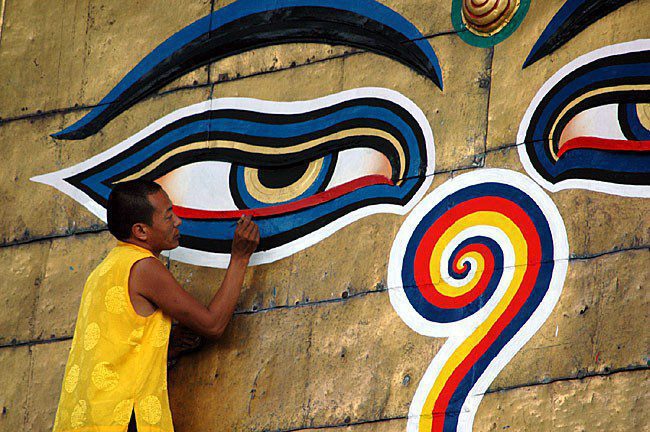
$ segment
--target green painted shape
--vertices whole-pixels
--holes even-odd
[[[452,10],[451,17],[453,26],[457,32],[458,36],[470,45],[486,48],[494,46],[507,38],[517,29],[525,17],[529,9],[530,4],[530,0],[521,0],[519,7],[515,14],[507,25],[494,35],[487,37],[482,37],[473,33],[467,28],[462,19],[462,0],[452,0]]]

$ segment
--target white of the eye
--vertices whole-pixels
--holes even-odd
[[[382,175],[389,179],[392,177],[392,168],[389,160],[383,153],[369,148],[355,148],[339,152],[337,159],[336,166],[328,186],[327,190],[365,176],[374,175]]]
[[[173,204],[179,206],[202,210],[224,211],[237,209],[229,189],[229,175],[231,164],[226,162],[216,161],[203,161],[185,165],[177,168],[156,180],[168,194]]]
[[[596,107],[582,111],[569,121],[562,132],[560,139],[560,146],[570,140],[577,137],[596,137],[600,138],[625,140],[626,139],[620,127],[618,120],[618,104],[610,104]]]

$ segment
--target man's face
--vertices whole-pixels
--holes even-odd
[[[148,196],[149,201],[155,209],[152,218],[152,224],[148,226],[147,241],[155,250],[169,250],[178,247],[180,235],[178,228],[181,224],[181,220],[174,213],[172,207],[172,203],[166,193],[162,190]]]

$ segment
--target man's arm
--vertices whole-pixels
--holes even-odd
[[[208,337],[217,338],[221,336],[232,316],[240,293],[246,269],[251,255],[259,243],[260,237],[258,227],[249,217],[244,217],[238,223],[233,241],[231,260],[221,287],[214,296],[207,308],[199,302],[181,287],[170,272],[158,259],[152,258],[143,259],[135,264],[132,268],[129,280],[129,287],[133,294],[142,296],[159,307],[165,313],[175,319],[180,323],[200,334]]]

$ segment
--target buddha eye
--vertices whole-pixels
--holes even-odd
[[[521,123],[518,136],[520,158],[527,172],[542,185],[552,191],[570,188],[585,188],[625,196],[650,196],[650,38],[606,47],[587,54],[566,65],[545,83],[534,98]]]
[[[269,168],[261,167],[257,168],[217,161],[207,161],[191,163],[175,169],[156,180],[167,192],[174,205],[174,212],[181,217],[204,219],[219,217],[238,217],[241,213],[257,216],[297,209],[374,184],[395,184],[391,162],[382,152],[369,148],[354,148],[335,153],[310,161]]]
[[[379,88],[360,88],[309,101],[293,102],[275,102],[241,98],[223,98],[186,107],[159,120],[120,144],[76,166],[33,179],[54,186],[76,199],[101,218],[105,218],[105,205],[112,186],[118,182],[139,178],[156,181],[167,191],[177,215],[182,219],[180,248],[173,251],[174,259],[201,265],[226,266],[236,221],[244,214],[252,214],[259,226],[262,239],[252,263],[271,262],[313,245],[345,225],[375,213],[405,213],[418,201],[432,181],[434,162],[433,136],[425,116],[415,104],[397,92]]]

